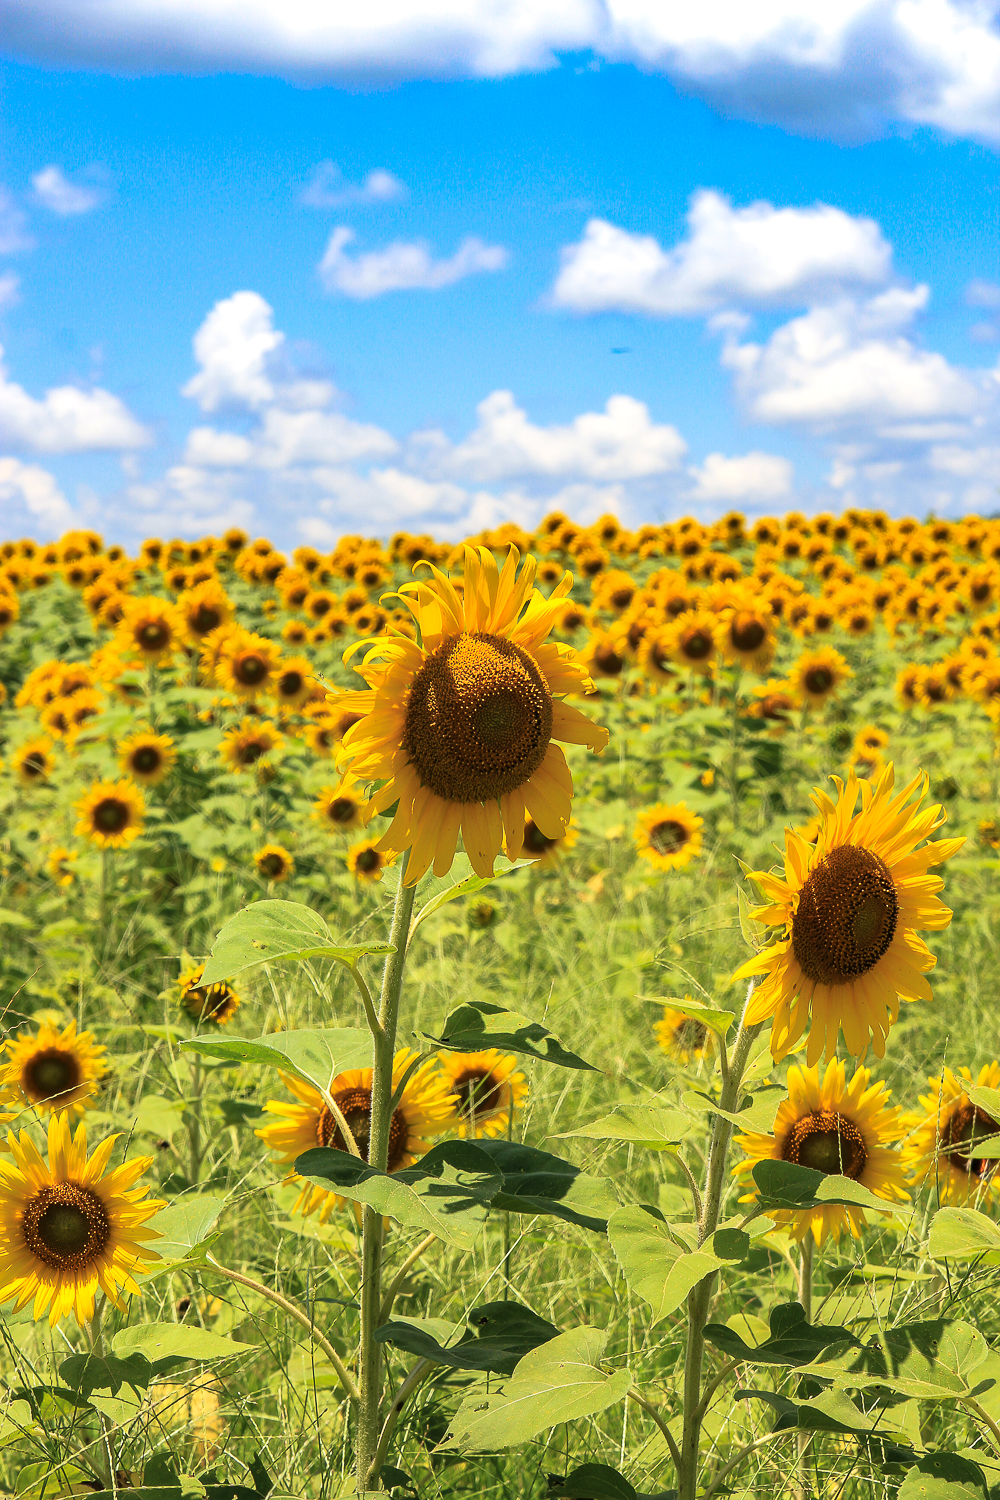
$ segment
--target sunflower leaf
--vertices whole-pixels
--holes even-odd
[[[226,923],[217,936],[200,982],[205,985],[223,982],[252,966],[281,959],[296,961],[314,957],[330,958],[351,969],[364,955],[392,953],[391,945],[376,943],[346,947],[337,945],[333,933],[319,914],[304,904],[277,900],[262,900],[244,907]]]
[[[145,1273],[136,1275],[139,1281],[149,1280],[181,1261],[198,1258],[203,1248],[213,1236],[213,1229],[226,1203],[226,1198],[208,1194],[194,1194],[176,1199],[150,1221],[149,1227],[161,1236],[149,1245],[162,1259],[153,1262]]]
[[[763,1211],[786,1210],[801,1211],[821,1206],[847,1206],[877,1210],[883,1213],[898,1214],[902,1211],[899,1206],[878,1197],[859,1183],[841,1174],[828,1174],[790,1162],[766,1159],[758,1162],[751,1172],[759,1193],[758,1204]]]
[[[480,1140],[477,1145],[502,1175],[502,1188],[491,1200],[493,1208],[525,1214],[549,1215],[600,1233],[606,1232],[608,1219],[618,1206],[610,1181],[589,1176],[564,1159],[533,1147],[503,1140]]]
[[[930,1452],[922,1455],[907,1473],[899,1489],[899,1500],[984,1500],[990,1492],[983,1470],[975,1462],[958,1454],[949,1452]]]
[[[708,1006],[689,996],[682,997],[666,996],[661,997],[640,995],[635,998],[645,1002],[669,1007],[681,1016],[695,1020],[719,1035],[725,1036],[735,1022],[735,1013],[730,1010]]]
[[[555,1139],[582,1138],[634,1144],[656,1150],[674,1151],[692,1128],[692,1119],[678,1110],[652,1105],[623,1105],[589,1124],[557,1135]]]
[[[209,1057],[275,1067],[297,1075],[324,1094],[338,1073],[371,1065],[373,1044],[368,1029],[355,1028],[307,1029],[275,1033],[252,1039],[233,1037],[199,1036],[181,1043],[181,1049]]]
[[[114,1353],[121,1361],[141,1355],[153,1365],[162,1360],[212,1360],[231,1357],[253,1349],[256,1345],[240,1342],[195,1325],[172,1323],[135,1324],[118,1331],[111,1342]]]
[[[662,1218],[654,1211],[638,1207],[625,1207],[614,1212],[608,1222],[608,1237],[628,1285],[653,1308],[654,1324],[675,1311],[685,1299],[689,1291],[707,1276],[744,1259],[750,1250],[750,1236],[743,1231],[732,1229],[720,1230],[700,1248],[685,1251]]]
[[[857,1389],[883,1387],[903,1395],[928,1400],[950,1400],[969,1394],[975,1385],[974,1373],[989,1357],[989,1347],[980,1333],[969,1324],[941,1319],[895,1327],[868,1344],[830,1351],[829,1356],[802,1367],[799,1373],[837,1382],[838,1387]]]
[[[391,1321],[376,1330],[376,1339],[446,1367],[512,1375],[517,1362],[532,1349],[554,1338],[559,1332],[555,1326],[518,1303],[495,1302],[473,1309],[468,1318],[469,1331],[456,1343],[441,1344],[427,1329],[405,1319]]]
[[[1000,1227],[985,1214],[971,1208],[943,1208],[935,1214],[930,1225],[928,1252],[933,1259],[944,1259],[950,1257],[973,1257],[984,1253],[1000,1251]]]
[[[709,1323],[705,1329],[705,1338],[728,1357],[742,1363],[799,1367],[809,1364],[822,1350],[832,1345],[859,1346],[859,1341],[844,1327],[809,1324],[800,1303],[792,1302],[780,1304],[773,1308],[769,1316],[770,1337],[760,1344],[748,1344],[735,1329],[726,1324]]]
[[[569,1068],[597,1071],[593,1066],[565,1048],[541,1023],[487,1001],[470,1001],[452,1012],[445,1022],[442,1036],[424,1035],[438,1047],[459,1052],[473,1052],[495,1048],[524,1055]]]

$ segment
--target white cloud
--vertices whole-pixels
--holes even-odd
[[[340,465],[366,459],[383,459],[397,452],[398,444],[392,436],[376,425],[358,423],[335,411],[312,410],[291,412],[273,406],[263,413],[260,427],[249,437],[202,427],[194,429],[189,436],[184,462],[211,467],[253,467],[278,471],[304,465]]]
[[[727,458],[720,452],[710,453],[700,467],[692,467],[689,472],[696,482],[691,497],[702,501],[731,503],[744,502],[786,502],[791,494],[794,472],[792,464],[785,458],[755,450],[743,456]]]
[[[71,386],[50,388],[41,400],[34,398],[19,385],[11,381],[0,363],[0,444],[18,450],[56,454],[90,451],[131,449],[149,445],[152,436],[113,394],[99,387],[86,390]]]
[[[20,279],[15,273],[11,272],[0,273],[0,311],[4,310],[17,304],[20,300]]]
[[[652,422],[646,404],[624,395],[611,396],[602,412],[585,412],[566,425],[538,426],[530,422],[510,391],[494,391],[477,406],[478,426],[454,447],[440,431],[418,434],[414,440],[414,450],[424,462],[450,475],[487,483],[506,478],[529,476],[549,479],[573,476],[604,481],[646,478],[676,470],[687,448],[676,427]]]
[[[344,252],[355,237],[353,231],[343,225],[333,230],[318,270],[323,287],[330,292],[336,291],[356,299],[368,299],[391,291],[417,289],[436,290],[476,273],[500,271],[507,264],[508,253],[502,246],[489,246],[476,237],[466,237],[449,259],[435,260],[426,244],[395,241],[384,249],[351,257]]]
[[[985,308],[994,311],[1000,311],[1000,283],[993,282],[977,278],[969,282],[966,289],[966,301],[969,306]]]
[[[11,535],[20,530],[41,528],[45,536],[55,536],[73,524],[73,512],[52,475],[38,465],[26,464],[13,457],[0,457],[0,502],[3,502],[5,533]]]
[[[225,406],[241,406],[256,409],[275,399],[275,386],[267,370],[270,359],[284,342],[284,334],[274,329],[272,308],[259,294],[249,291],[240,291],[216,303],[195,334],[193,344],[195,359],[202,369],[182,387],[182,394],[196,401],[204,412],[211,412]]]
[[[876,223],[822,203],[810,208],[777,208],[763,201],[738,210],[720,193],[703,189],[693,194],[687,215],[688,237],[667,251],[652,236],[629,233],[599,218],[589,220],[582,240],[561,250],[561,267],[550,298],[555,305],[582,312],[617,311],[663,316],[705,314],[734,303],[743,306],[795,306],[845,289],[883,285],[890,278],[892,251]]]
[[[339,166],[331,160],[324,160],[315,167],[300,196],[300,201],[305,205],[320,209],[332,209],[353,206],[361,206],[394,201],[406,196],[407,190],[402,182],[385,169],[370,170],[359,184],[348,181]]]
[[[82,215],[96,208],[101,200],[101,194],[95,186],[69,180],[59,166],[52,164],[33,175],[31,179],[36,199],[45,207],[57,215],[65,217]]]
[[[10,254],[33,248],[34,241],[27,231],[26,216],[6,189],[0,186],[0,254]]]

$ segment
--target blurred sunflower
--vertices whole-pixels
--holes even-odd
[[[201,1022],[209,1022],[219,1026],[227,1024],[240,1004],[240,995],[225,982],[218,982],[204,987],[201,982],[205,967],[205,960],[194,967],[180,974],[177,982],[180,990],[180,1001],[183,1008],[192,1019]]]
[[[36,1034],[15,1037],[4,1043],[5,1056],[0,1063],[0,1096],[13,1096],[38,1109],[52,1111],[67,1111],[74,1116],[82,1115],[87,1107],[86,1102],[96,1094],[99,1082],[107,1071],[106,1046],[96,1043],[89,1030],[78,1033],[74,1019],[61,1031],[49,1024],[42,1024]]]
[[[239,726],[229,729],[225,734],[219,747],[221,756],[231,770],[238,773],[255,766],[283,743],[282,735],[268,722],[245,717]]]
[[[294,870],[294,859],[288,850],[276,843],[268,843],[259,850],[253,856],[255,866],[259,874],[270,882],[278,883],[288,878]]]
[[[381,881],[384,870],[394,864],[396,856],[393,852],[382,851],[377,840],[366,840],[351,847],[347,856],[347,868],[356,879],[363,883],[373,883]]]
[[[774,724],[777,730],[788,725],[795,708],[795,701],[791,686],[787,681],[779,679],[769,679],[767,682],[754,688],[754,701],[748,705],[747,712],[750,716],[766,720]]]
[[[164,662],[173,655],[180,645],[184,630],[183,622],[174,605],[156,597],[128,600],[115,639],[115,647],[124,654],[141,656],[145,660],[155,664]]]
[[[176,606],[189,636],[200,642],[213,631],[229,623],[233,615],[232,603],[221,584],[214,577],[180,593]]]
[[[280,652],[277,646],[266,638],[240,629],[230,634],[223,643],[215,667],[215,676],[221,686],[243,700],[252,700],[262,694],[273,691],[273,686],[280,669]]]
[[[306,701],[316,680],[314,670],[308,658],[303,655],[286,659],[281,662],[272,686],[272,691],[279,704],[286,708],[297,707]]]
[[[345,735],[340,758],[357,778],[385,781],[368,806],[368,817],[399,802],[391,826],[379,841],[379,849],[411,850],[405,880],[413,885],[432,864],[439,876],[451,867],[460,830],[472,866],[480,876],[490,874],[505,839],[511,859],[520,852],[526,811],[550,838],[562,837],[571,817],[573,781],[558,739],[603,749],[609,735],[578,710],[553,696],[588,689],[590,681],[571,647],[546,640],[573,578],[567,573],[547,600],[533,587],[535,560],[528,558],[518,574],[518,551],[512,547],[501,574],[491,553],[466,547],[462,594],[435,568],[432,581],[402,585],[399,592],[420,627],[421,643],[381,636],[368,650],[360,670],[371,690],[338,698],[337,706],[363,712],[365,717]]]
[[[902,1154],[891,1148],[903,1134],[899,1108],[889,1105],[890,1092],[882,1082],[870,1084],[870,1070],[858,1067],[847,1084],[845,1062],[831,1058],[821,1082],[818,1065],[805,1068],[793,1066],[788,1069],[788,1097],[779,1105],[772,1135],[748,1132],[735,1138],[748,1156],[734,1166],[734,1176],[747,1178],[760,1160],[782,1160],[830,1175],[848,1177],[890,1204],[909,1200]],[[836,1242],[846,1229],[857,1239],[865,1222],[865,1210],[841,1205],[802,1210],[771,1212],[770,1216],[798,1242],[810,1231],[818,1247],[829,1237]],[[750,1181],[751,1190],[739,1201],[752,1202],[758,1196]]]
[[[28,787],[43,783],[48,780],[56,764],[51,742],[46,736],[28,741],[15,752],[12,758],[12,767],[22,785]]]
[[[309,629],[304,622],[297,620],[288,620],[282,628],[282,637],[288,645],[300,646],[305,644],[309,637]]]
[[[637,821],[634,837],[637,854],[658,869],[664,871],[685,867],[701,849],[703,819],[694,813],[683,803],[673,804],[658,804],[643,811]]]
[[[832,647],[822,647],[815,650],[803,653],[793,665],[789,675],[789,682],[797,698],[815,707],[821,706],[835,694],[841,683],[854,674],[842,655]]]
[[[696,1059],[711,1057],[716,1049],[714,1032],[701,1021],[665,1003],[662,1018],[654,1025],[654,1033],[661,1051],[684,1064]],[[684,1001],[690,1001],[691,997],[685,994]]]
[[[48,1129],[48,1163],[44,1161],[26,1130],[8,1140],[13,1162],[0,1161],[0,1299],[19,1310],[32,1302],[35,1321],[47,1313],[51,1327],[72,1312],[81,1326],[93,1319],[96,1293],[101,1290],[113,1306],[122,1308],[122,1293],[139,1294],[133,1273],[161,1257],[147,1242],[160,1236],[148,1223],[166,1202],[147,1199],[148,1185],[134,1185],[153,1162],[151,1157],[137,1157],[108,1172],[107,1168],[118,1136],[107,1137],[88,1158],[86,1128],[82,1123],[71,1137],[68,1114],[51,1114]]]
[[[312,814],[316,820],[331,831],[340,832],[361,826],[364,801],[345,786],[336,788],[327,786],[322,788],[320,795],[313,805]]]
[[[512,1110],[519,1113],[528,1096],[528,1085],[525,1075],[518,1071],[518,1057],[502,1054],[496,1048],[470,1054],[450,1052],[440,1057],[441,1073],[447,1093],[454,1098],[455,1129],[459,1136],[497,1137],[508,1134]]]
[[[592,630],[581,659],[590,673],[597,679],[619,677],[626,667],[628,656],[625,632],[618,628],[608,630],[595,626]],[[560,628],[565,631],[565,626],[560,619]]]
[[[431,1148],[429,1138],[445,1132],[453,1122],[456,1100],[449,1092],[434,1059],[429,1059],[409,1074],[390,1122],[386,1170],[391,1173],[404,1169]],[[318,1146],[348,1151],[347,1141],[320,1091],[294,1075],[280,1073],[281,1081],[298,1103],[269,1100],[263,1108],[278,1120],[255,1131],[279,1163],[291,1167],[299,1156]],[[372,1073],[371,1068],[342,1072],[330,1083],[329,1094],[344,1118],[363,1160],[367,1161],[370,1141]],[[320,1209],[320,1221],[325,1223],[336,1205],[344,1201],[335,1194],[304,1181],[293,1211],[308,1216]],[[418,1055],[405,1047],[394,1057],[392,1083],[394,1091]],[[302,1182],[293,1170],[285,1180]]]
[[[666,627],[662,637],[666,650],[678,664],[706,674],[712,671],[717,649],[715,636],[718,623],[714,616],[705,611],[693,609],[677,617],[673,624]]]
[[[75,805],[79,818],[75,828],[76,835],[87,839],[102,849],[125,847],[143,833],[144,800],[138,787],[130,780],[122,779],[116,782],[106,781],[95,784]]]
[[[660,624],[647,629],[639,646],[638,653],[638,664],[652,680],[659,683],[677,682],[678,678],[676,660],[673,649],[674,631],[673,625]]]
[[[726,611],[716,626],[715,637],[716,643],[725,660],[757,673],[765,672],[773,659],[777,646],[774,616],[769,609],[754,605],[748,600]]]
[[[520,858],[532,859],[537,867],[551,868],[558,864],[563,853],[575,845],[579,836],[577,827],[571,822],[561,838],[547,838],[532,818],[528,817],[525,822]]]
[[[928,1078],[931,1092],[920,1097],[921,1110],[908,1112],[902,1121],[908,1133],[903,1148],[903,1160],[919,1185],[929,1186],[941,1204],[974,1202],[978,1208],[986,1207],[997,1191],[997,1158],[990,1156],[977,1156],[975,1148],[989,1138],[994,1147],[1000,1134],[1000,1123],[969,1099],[968,1089],[974,1084],[970,1068],[961,1066],[957,1074],[945,1066],[939,1076]],[[1000,1062],[983,1064],[974,1085],[996,1090],[1000,1087]]]
[[[72,867],[78,859],[77,851],[72,851],[60,846],[53,850],[49,855],[46,861],[46,867],[52,879],[60,886],[67,888],[73,884],[77,877],[75,871]]]
[[[823,822],[815,847],[787,828],[784,877],[759,871],[751,875],[768,902],[751,913],[753,919],[784,928],[784,935],[738,969],[733,979],[763,976],[749,1003],[745,1022],[750,1025],[772,1018],[771,1052],[779,1061],[797,1044],[811,1018],[807,1057],[810,1067],[825,1052],[832,1056],[841,1029],[850,1054],[861,1057],[870,1043],[882,1058],[889,1029],[897,1017],[899,1000],[932,999],[925,975],[936,963],[917,929],[942,930],[953,914],[936,896],[944,881],[927,870],[953,857],[965,842],[962,837],[916,847],[947,819],[940,804],[920,809],[929,783],[920,775],[893,797],[894,773],[890,763],[874,783],[832,777],[838,793],[836,804],[818,788],[813,798]]]
[[[142,785],[155,785],[163,781],[169,774],[178,759],[174,741],[167,735],[158,735],[151,732],[139,732],[120,742],[117,748],[121,770]]]

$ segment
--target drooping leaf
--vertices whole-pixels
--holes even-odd
[[[989,1356],[989,1348],[983,1336],[970,1324],[939,1319],[889,1328],[879,1338],[862,1345],[827,1350],[822,1357],[803,1367],[801,1373],[836,1381],[839,1387],[864,1390],[878,1385],[903,1395],[929,1400],[953,1399],[969,1393],[977,1383],[976,1372]]]
[[[103,1357],[88,1352],[71,1355],[59,1365],[59,1376],[68,1388],[89,1397],[92,1391],[110,1390],[115,1396],[124,1384],[137,1392],[148,1386],[152,1373],[152,1364],[144,1354],[138,1352],[122,1359],[111,1353]]]
[[[648,1003],[664,1006],[668,1006],[679,1014],[697,1021],[718,1035],[726,1035],[735,1021],[735,1014],[731,1010],[709,1006],[688,996],[682,997],[667,996],[663,997],[642,995],[637,998]]]
[[[857,1347],[860,1343],[845,1327],[816,1325],[807,1322],[801,1303],[791,1302],[778,1305],[772,1309],[768,1319],[770,1336],[765,1342],[756,1345],[746,1343],[737,1331],[726,1324],[710,1323],[705,1328],[705,1338],[731,1359],[751,1364],[796,1367],[807,1365],[829,1347],[846,1345]]]
[[[796,1401],[770,1391],[737,1388],[734,1394],[737,1399],[756,1399],[772,1406],[778,1417],[773,1430],[783,1430],[791,1427],[807,1431],[861,1434],[876,1430],[883,1435],[898,1434],[889,1413],[879,1408],[872,1416],[863,1412],[844,1391],[833,1389],[822,1391],[812,1399]]]
[[[392,1321],[377,1329],[376,1339],[450,1368],[512,1374],[518,1361],[532,1349],[557,1336],[558,1328],[517,1303],[494,1302],[473,1309],[468,1318],[468,1331],[459,1342],[444,1346],[425,1329],[403,1320]]]
[[[588,1463],[572,1471],[565,1479],[554,1482],[550,1479],[550,1489],[552,1494],[562,1500],[641,1500],[631,1483],[615,1470],[603,1464]]]
[[[502,1186],[492,1200],[492,1208],[526,1214],[549,1215],[600,1233],[605,1232],[609,1216],[618,1206],[610,1181],[589,1176],[564,1159],[533,1147],[503,1140],[481,1140],[478,1145],[502,1176]]]
[[[686,1298],[689,1291],[707,1276],[745,1258],[750,1248],[749,1235],[739,1230],[721,1230],[699,1249],[685,1250],[663,1221],[644,1208],[627,1207],[615,1210],[608,1222],[608,1237],[628,1285],[652,1307],[654,1324],[676,1310]]]
[[[234,1037],[199,1036],[182,1043],[182,1050],[235,1062],[271,1066],[296,1074],[322,1092],[326,1091],[335,1077],[341,1072],[372,1065],[373,1040],[367,1029],[355,1028],[305,1029],[274,1033],[254,1039]]]
[[[930,1226],[928,1248],[930,1256],[936,1260],[951,1257],[971,1257],[1000,1250],[1000,1227],[984,1213],[970,1208],[944,1208],[935,1213]]]
[[[989,1495],[989,1487],[982,1469],[970,1459],[948,1452],[932,1452],[923,1454],[905,1476],[898,1492],[898,1500],[982,1500]]]
[[[281,959],[298,960],[324,956],[352,968],[364,955],[385,954],[394,950],[387,944],[339,945],[327,924],[312,908],[299,903],[277,900],[262,900],[244,907],[227,922],[217,936],[200,982],[206,985],[224,981],[253,966]]]
[[[427,1038],[439,1047],[460,1052],[474,1052],[493,1048],[525,1055],[569,1068],[597,1071],[593,1066],[563,1047],[556,1037],[540,1023],[515,1012],[485,1001],[471,1001],[457,1008],[446,1020],[442,1036]]]
[[[501,858],[492,874],[485,876],[479,876],[472,873],[434,893],[414,917],[410,929],[410,938],[416,932],[420,925],[447,904],[457,899],[474,894],[516,869],[525,867],[526,861],[519,864],[512,864]]]
[[[210,1360],[232,1357],[257,1347],[252,1344],[242,1343],[195,1325],[172,1323],[153,1323],[129,1326],[119,1331],[112,1340],[112,1347],[118,1358],[127,1360],[134,1355],[143,1355],[151,1364],[163,1359]]]
[[[766,1159],[757,1163],[751,1174],[759,1192],[758,1205],[764,1210],[802,1210],[818,1206],[844,1205],[876,1210],[882,1213],[898,1214],[902,1211],[899,1206],[878,1197],[859,1183],[841,1174],[828,1174],[790,1162]]]
[[[692,1128],[692,1120],[679,1110],[653,1105],[628,1105],[620,1106],[612,1112],[587,1125],[559,1134],[555,1139],[580,1138],[624,1142],[658,1150],[673,1150]]]
[[[549,1428],[573,1419],[592,1416],[623,1399],[632,1381],[629,1371],[620,1370],[608,1376],[599,1368],[607,1334],[594,1328],[582,1327],[563,1333],[525,1355],[500,1390],[485,1395],[481,1390],[465,1398],[437,1450],[453,1448],[463,1452],[494,1451],[516,1446]]]
[[[689,1107],[708,1113],[721,1115],[741,1130],[764,1134],[768,1134],[772,1131],[778,1107],[787,1094],[784,1089],[775,1085],[766,1084],[751,1096],[751,1101],[743,1110],[731,1112],[720,1108],[716,1101],[701,1091],[690,1091],[682,1096],[683,1102]]]
[[[147,1280],[180,1261],[198,1257],[202,1246],[208,1241],[227,1200],[220,1196],[209,1194],[194,1194],[176,1199],[151,1220],[148,1227],[161,1237],[150,1241],[150,1246],[161,1257],[160,1261],[152,1263],[147,1272],[139,1276],[139,1280]]]

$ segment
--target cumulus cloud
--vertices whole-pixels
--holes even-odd
[[[41,400],[34,398],[18,384],[10,380],[0,363],[0,444],[15,450],[55,454],[91,451],[136,449],[148,445],[152,440],[149,432],[112,393],[98,387],[87,390],[72,386],[55,387],[47,391]]]
[[[284,334],[274,329],[272,308],[259,294],[249,291],[241,291],[216,303],[195,334],[193,341],[194,356],[201,370],[182,387],[182,394],[196,401],[204,412],[213,412],[221,407],[240,406],[254,410],[275,399],[275,387],[267,368],[270,359],[284,342]]]
[[[253,467],[278,471],[301,465],[345,464],[364,459],[385,459],[397,452],[398,444],[391,435],[373,424],[357,423],[337,411],[311,410],[292,412],[273,407],[263,414],[261,424],[250,437],[203,428],[194,429],[189,436],[185,456],[188,463],[212,467]]]
[[[787,501],[792,491],[794,472],[792,464],[785,458],[756,450],[741,456],[727,457],[718,452],[710,453],[700,465],[688,470],[695,483],[690,496],[697,501],[735,503],[782,503]]]
[[[466,237],[450,258],[435,260],[427,244],[395,241],[384,249],[351,257],[344,252],[355,237],[353,231],[343,225],[333,230],[318,270],[325,290],[364,300],[396,290],[437,290],[476,273],[500,271],[507,263],[509,254],[502,246],[489,246],[476,237]]]
[[[331,160],[324,160],[315,167],[300,196],[300,200],[304,205],[320,209],[330,209],[390,202],[405,197],[407,192],[405,185],[385,169],[370,170],[359,184],[347,180],[339,166]]]
[[[0,500],[3,504],[7,534],[30,530],[37,535],[39,531],[46,537],[55,536],[73,524],[73,512],[52,475],[38,465],[26,464],[13,457],[0,457]]]
[[[777,208],[763,201],[738,209],[721,193],[703,189],[693,194],[687,216],[688,234],[677,246],[664,250],[653,236],[630,233],[598,218],[589,220],[582,241],[562,249],[560,270],[551,294],[552,304],[581,312],[616,311],[664,316],[706,314],[730,304],[765,307],[797,305],[847,289],[884,285],[890,279],[892,251],[876,223],[822,203],[809,208]]]
[[[36,200],[52,212],[62,217],[79,216],[96,208],[101,200],[101,194],[97,188],[84,182],[69,180],[58,165],[52,164],[32,176],[31,180]]]
[[[32,248],[35,242],[28,232],[26,216],[7,189],[0,185],[0,254],[11,254]]]

